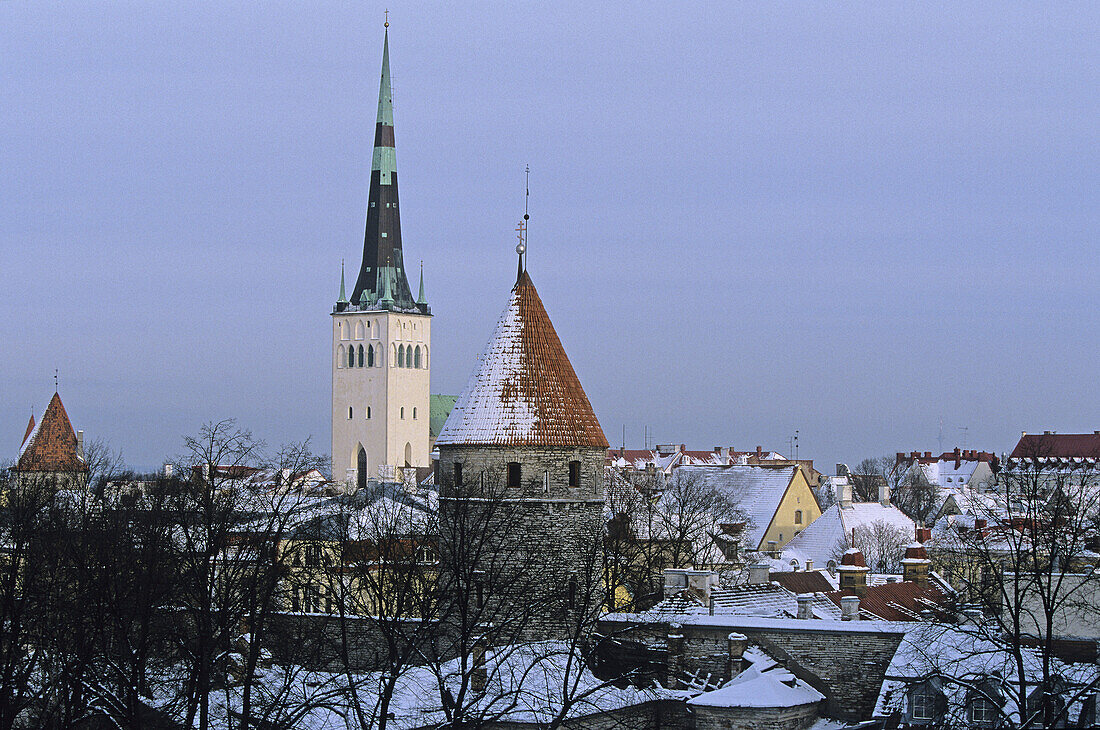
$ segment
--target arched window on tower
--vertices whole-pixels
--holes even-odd
[[[358,345],[358,366],[363,368],[364,364],[364,349],[363,345]]]
[[[367,479],[367,457],[365,449],[360,445],[357,456],[357,461],[356,476],[358,488],[362,489],[366,487]]]
[[[349,346],[348,351],[348,367],[355,367],[355,351],[354,346]]]
[[[405,358],[405,348],[403,344],[398,347],[397,366],[401,368],[406,367]]]
[[[407,442],[404,448],[404,453],[405,467],[411,467],[412,455],[412,450],[411,443]]]
[[[421,347],[417,346],[414,351],[414,366],[417,370],[421,368],[421,355],[420,348]]]
[[[374,348],[371,344],[367,349],[367,367],[375,367],[375,352]]]

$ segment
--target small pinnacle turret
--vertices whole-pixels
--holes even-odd
[[[342,259],[341,264],[340,286],[339,297],[337,301],[338,309],[342,311],[346,307],[349,302],[346,296],[345,281],[344,263]]]
[[[421,260],[420,267],[419,292],[416,304],[426,306],[427,304],[425,293],[423,270],[423,263]]]

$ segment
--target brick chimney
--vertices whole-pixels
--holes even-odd
[[[904,582],[911,582],[926,587],[929,583],[929,567],[931,562],[928,558],[926,550],[920,542],[913,542],[907,546],[902,560],[903,578]]]
[[[861,596],[865,594],[867,589],[867,579],[869,571],[864,556],[858,548],[853,547],[846,551],[837,570],[839,574],[839,586],[841,590],[850,589]]]
[[[838,499],[840,509],[849,509],[852,507],[853,497],[853,489],[850,479],[846,478],[840,485]]]
[[[748,641],[747,636],[736,632],[731,632],[727,638],[727,660],[726,675],[730,680],[744,669],[743,654],[747,646]]]
[[[667,638],[667,672],[665,686],[674,690],[678,685],[679,681],[678,677],[683,663],[684,637],[681,624],[677,623],[670,623]]]
[[[961,461],[960,448],[956,446],[953,453],[954,457],[955,468],[957,471],[960,467]]]
[[[931,538],[931,528],[923,527],[917,527],[915,531],[916,541],[922,543],[928,542]]]
[[[885,483],[880,485],[878,489],[879,495],[879,502],[883,507],[887,507],[891,506],[891,492],[889,484]]]

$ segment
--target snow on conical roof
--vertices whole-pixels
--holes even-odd
[[[31,433],[26,436],[16,467],[16,471],[38,471],[61,472],[86,471],[88,467],[78,453],[77,437],[58,394],[55,392],[41,420]]]
[[[523,270],[511,294],[511,298],[472,376],[439,434],[435,445],[527,445],[608,448],[608,442],[529,276]]]

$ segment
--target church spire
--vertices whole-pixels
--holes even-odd
[[[352,302],[361,302],[366,292],[368,301],[381,301],[380,282],[392,283],[392,301],[385,308],[420,309],[413,299],[404,267],[400,226],[392,96],[390,72],[387,23],[384,40],[375,134],[364,241],[363,260],[351,297]],[[393,267],[389,272],[385,272],[386,267]]]
[[[348,300],[346,296],[345,285],[345,278],[344,263],[342,259],[341,264],[340,289],[337,304],[346,306],[348,304]]]

